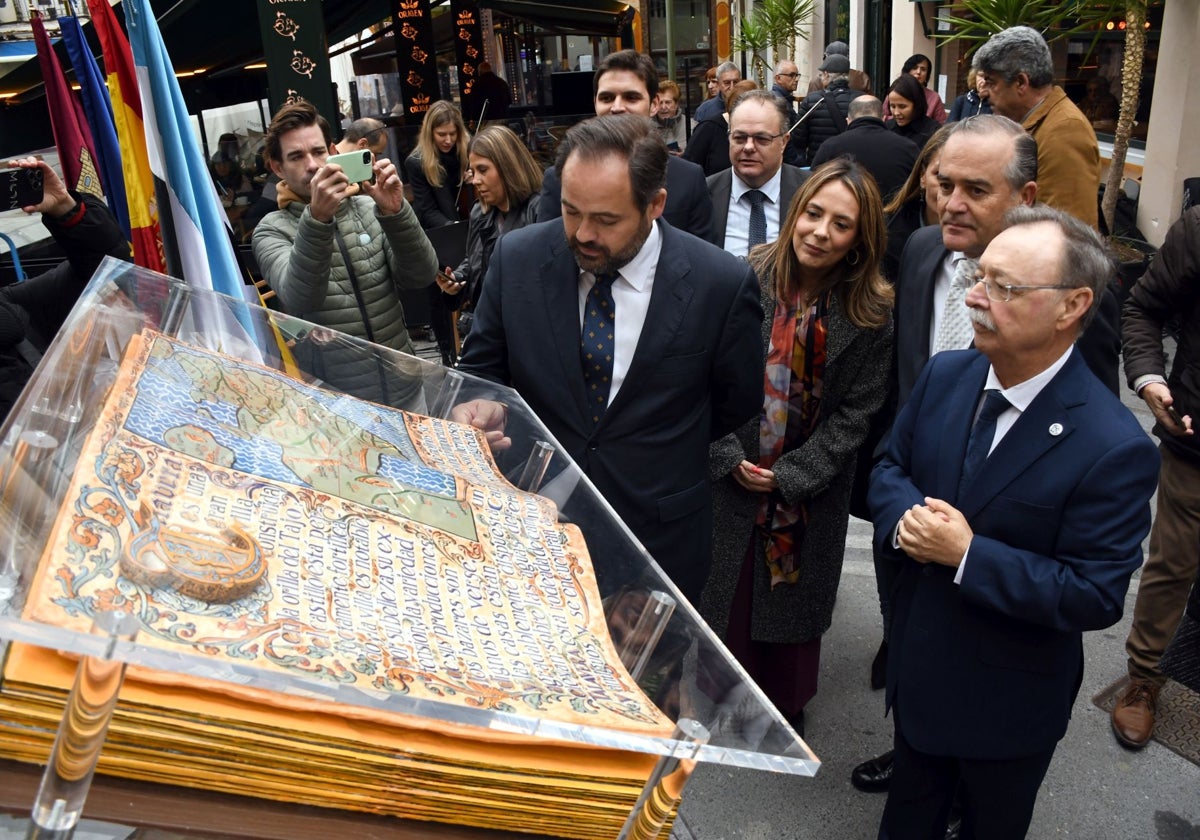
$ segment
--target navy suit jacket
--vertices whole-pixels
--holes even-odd
[[[724,247],[730,200],[732,193],[733,169],[728,169],[709,176],[706,183],[713,207],[713,217],[714,243],[720,247]],[[779,204],[780,208],[780,223],[781,227],[786,219],[792,199],[795,193],[808,177],[809,173],[799,168],[784,163],[781,167]]]
[[[565,239],[561,221],[549,221],[511,232],[496,242],[460,369],[514,387],[683,592],[694,601],[705,581],[711,559],[711,498],[708,471],[708,445],[761,412],[763,364],[759,335],[762,316],[757,283],[747,263],[659,220],[662,244],[645,323],[626,377],[599,424],[593,426],[580,363],[579,269]],[[603,555],[592,547],[598,575],[603,575]]]
[[[704,170],[699,166],[672,154],[668,157],[666,179],[667,198],[662,218],[676,229],[687,232],[709,242],[715,242],[715,234],[713,226],[713,206],[706,187]],[[545,221],[561,217],[561,183],[554,166],[545,171],[537,212],[537,221]]]
[[[894,305],[896,370],[896,392],[900,406],[906,400],[930,355],[929,335],[933,312],[934,284],[943,259],[949,253],[943,244],[940,225],[921,227],[913,233],[904,249],[895,286],[896,296]],[[1120,356],[1120,306],[1111,289],[1106,289],[1096,316],[1081,336],[1076,345],[1093,373],[1116,395],[1120,392],[1119,360]]]
[[[1011,759],[1051,749],[1064,733],[1083,672],[1082,631],[1109,627],[1120,619],[1130,576],[1142,563],[1141,543],[1150,528],[1149,500],[1156,486],[1159,461],[1156,448],[1130,412],[1091,373],[1076,351],[1004,436],[961,499],[958,484],[970,430],[989,367],[988,359],[974,350],[941,352],[930,360],[895,423],[886,454],[874,470],[869,495],[878,552],[900,564],[888,665],[887,701],[906,740],[921,752],[975,759]],[[960,584],[954,584],[955,568],[916,562],[892,545],[893,532],[904,512],[928,496],[943,499],[963,513],[974,532]]]

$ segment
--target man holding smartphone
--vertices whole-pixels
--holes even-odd
[[[44,161],[29,157],[7,163],[8,170],[38,172],[42,183],[42,192],[38,201],[21,207],[28,215],[40,211],[43,223],[68,258],[53,269],[23,282],[0,288],[0,423],[4,420],[39,361],[42,353],[53,339],[101,261],[107,256],[129,261],[131,257],[129,245],[117,222],[102,201],[91,195],[72,196],[54,170]]]
[[[1193,430],[1200,406],[1200,381],[1195,373],[1200,362],[1200,207],[1191,207],[1171,227],[1156,259],[1131,291],[1123,309],[1122,334],[1125,371],[1130,386],[1147,404],[1156,419],[1153,433],[1160,438],[1161,467],[1158,484],[1156,516],[1150,536],[1149,557],[1142,570],[1132,625],[1126,644],[1129,683],[1116,702],[1110,719],[1114,735],[1124,745],[1138,750],[1153,736],[1159,691],[1166,678],[1159,670],[1158,662],[1180,623],[1190,589],[1197,577],[1200,540],[1200,441]],[[1171,371],[1167,376],[1163,339],[1164,326],[1178,314],[1182,325]]]
[[[332,150],[331,126],[309,102],[287,104],[276,113],[266,133],[264,154],[272,171],[282,180],[277,189],[279,210],[266,215],[256,228],[252,240],[254,254],[270,287],[275,290],[287,313],[343,333],[412,355],[412,348],[399,291],[429,286],[438,268],[434,252],[411,206],[405,200],[397,167],[387,158],[376,158],[371,165],[372,183],[364,170],[362,182],[352,182],[342,166],[328,160]],[[366,399],[395,405],[405,386],[392,382],[368,352],[348,346],[329,346],[312,355],[310,373],[347,392]]]

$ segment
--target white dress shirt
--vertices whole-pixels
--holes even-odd
[[[930,320],[929,345],[931,352],[935,346],[939,328],[944,316],[946,299],[959,262],[968,257],[962,252],[955,251],[947,254],[943,260],[939,269],[935,276],[933,295],[933,312]],[[963,347],[953,349],[968,349],[969,343]]]
[[[749,249],[749,229],[751,206],[750,201],[744,197],[746,192],[754,188],[747,185],[741,180],[735,171],[731,171],[731,189],[724,243],[724,250],[738,257],[745,257]],[[760,189],[767,198],[763,205],[766,222],[766,242],[774,242],[778,237],[781,217],[780,198],[782,166]]]
[[[619,275],[612,286],[615,315],[615,343],[612,378],[608,398],[609,406],[620,388],[631,364],[646,318],[662,243],[661,231],[655,222],[646,241],[635,257],[619,270]],[[578,288],[579,320],[581,330],[584,320],[587,297],[595,283],[595,277],[591,272],[580,271]]]

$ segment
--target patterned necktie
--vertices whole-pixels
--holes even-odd
[[[767,241],[767,232],[764,205],[765,195],[761,190],[752,189],[743,194],[751,204],[748,240],[748,250]]]
[[[977,261],[964,257],[957,264],[945,301],[942,319],[939,325],[932,351],[934,353],[952,349],[964,349],[970,346],[974,337],[974,333],[965,303],[965,295],[975,282],[975,273],[978,265]]]
[[[595,282],[586,299],[581,334],[581,357],[585,388],[594,423],[598,423],[607,406],[613,372],[613,365],[615,345],[615,305],[612,292],[612,285],[620,274],[615,273],[595,275]]]
[[[958,499],[962,498],[964,493],[987,458],[994,440],[998,416],[1012,405],[1003,395],[999,389],[987,389],[983,406],[971,430],[958,489]]]

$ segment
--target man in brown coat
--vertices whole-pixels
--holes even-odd
[[[1100,173],[1100,161],[1097,139],[1089,121],[1059,86],[1053,84],[1053,65],[1049,48],[1040,34],[1028,26],[1015,26],[997,33],[975,52],[973,66],[982,81],[980,92],[988,97],[994,112],[1020,123],[1038,143],[1038,199],[1096,228],[1098,222],[1098,192]]]

